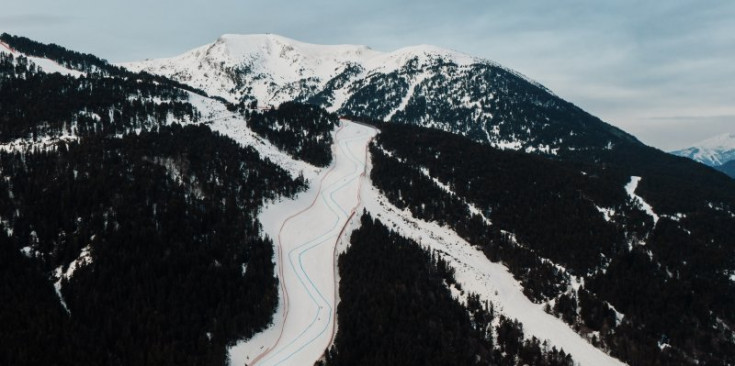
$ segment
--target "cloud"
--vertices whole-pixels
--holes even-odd
[[[71,22],[76,18],[72,16],[65,16],[45,14],[38,14],[30,14],[8,15],[0,15],[0,24],[4,25],[2,27],[15,28],[48,27],[49,26],[57,26]]]

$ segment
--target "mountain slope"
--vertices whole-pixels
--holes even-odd
[[[735,160],[732,160],[719,166],[717,166],[714,168],[726,174],[732,178],[735,178]]]
[[[293,100],[317,105],[340,114],[443,129],[503,148],[551,154],[608,147],[628,142],[638,142],[635,138],[587,113],[554,95],[542,86],[492,62],[431,46],[416,46],[385,53],[354,45],[326,46],[308,44],[273,35],[224,35],[215,42],[173,58],[125,64],[128,69],[162,75],[248,107],[274,105]]]
[[[265,157],[251,146],[243,146],[203,125],[228,126],[229,119],[201,120],[215,110],[226,110],[224,103],[178,88],[174,82],[121,70],[119,74],[87,70],[83,60],[100,59],[15,37],[0,54],[0,176],[0,242],[3,252],[0,256],[0,364],[100,364],[141,365],[226,364],[226,346],[267,326],[278,302],[271,241],[262,235],[257,215],[265,201],[293,195],[305,187],[303,178],[273,163],[278,152]],[[80,61],[84,72],[75,72],[64,62]],[[266,143],[251,143],[262,150]],[[17,51],[24,46],[31,54]]]
[[[248,362],[275,343],[266,344],[274,326],[259,334],[276,312],[276,289],[273,245],[261,230],[260,219],[274,240],[285,222],[266,218],[309,182],[315,193],[319,179],[339,157],[334,129],[337,114],[356,116],[382,130],[371,147],[341,155],[351,161],[369,152],[365,173],[372,180],[359,190],[358,201],[376,219],[344,226],[356,248],[345,248],[343,316],[356,322],[337,327],[337,340],[324,362],[351,363],[361,360],[423,360],[425,348],[437,362],[458,357],[510,364],[569,364],[569,356],[584,365],[617,364],[619,360],[638,365],[734,363],[735,250],[730,229],[735,225],[735,181],[701,164],[653,149],[558,97],[536,83],[490,62],[425,45],[383,54],[360,46],[315,46],[275,36],[223,36],[217,42],[173,59],[148,61],[119,69],[97,58],[6,35],[0,62],[0,190],[0,242],[5,247],[0,260],[0,297],[11,300],[0,305],[0,364],[19,364],[26,360],[66,364],[223,364],[236,341],[247,349],[236,362]],[[348,210],[330,205],[344,178],[327,183],[323,203],[347,217]],[[335,267],[316,265],[316,276],[332,284]],[[417,340],[403,348],[379,345],[390,338]],[[268,361],[280,362],[304,345],[289,342],[290,351]],[[328,224],[336,221],[325,214],[312,214],[306,218]],[[370,269],[360,259],[391,256]],[[284,234],[301,240],[304,230],[286,230]],[[46,61],[58,64],[59,70],[37,68]],[[383,352],[373,352],[362,340],[373,342]],[[346,172],[361,174],[362,162]],[[373,244],[381,251],[364,253]]]
[[[696,163],[657,151],[616,148],[590,160],[560,159],[498,150],[446,133],[408,126],[384,124],[372,149],[373,161],[371,180],[392,203],[421,219],[447,226],[473,245],[479,246],[490,260],[502,262],[522,284],[524,294],[566,322],[595,345],[632,364],[694,364],[698,361],[722,365],[732,361],[734,315],[728,304],[735,300],[735,285],[731,279],[735,268],[735,246],[729,236],[735,220],[735,181]]]
[[[729,133],[710,138],[697,143],[690,147],[683,149],[670,152],[675,155],[686,157],[712,167],[717,167],[735,159],[735,134]]]

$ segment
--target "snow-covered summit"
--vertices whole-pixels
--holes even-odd
[[[735,133],[728,133],[716,136],[697,143],[690,147],[672,152],[672,154],[687,157],[710,166],[719,166],[724,164],[731,160],[735,160]]]
[[[633,137],[604,123],[555,95],[541,85],[514,71],[485,59],[430,45],[411,46],[385,53],[361,45],[319,45],[306,43],[273,34],[228,35],[220,37],[214,42],[172,58],[146,61],[122,65],[134,71],[145,71],[184,83],[234,103],[252,107],[275,106],[290,101],[314,105],[343,116],[353,116],[441,129],[501,148],[552,154],[565,150],[583,150],[609,148],[622,141],[637,142]]]
[[[353,70],[361,76],[365,77],[375,73],[390,73],[407,66],[416,67],[431,65],[441,62],[449,62],[459,65],[468,65],[484,61],[455,51],[427,45],[408,47],[390,52],[381,52],[362,45],[320,45],[307,43],[272,34],[241,35],[227,34],[218,38],[215,42],[189,51],[176,57],[122,64],[133,71],[144,71],[169,77],[233,101],[238,101],[247,96],[253,96],[259,103],[274,104],[300,97],[305,93],[323,88],[329,81],[348,70]]]

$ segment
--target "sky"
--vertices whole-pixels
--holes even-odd
[[[647,144],[666,150],[681,148],[715,135],[735,132],[735,0],[683,0],[531,1],[460,0],[448,1],[424,0],[389,1],[385,0],[290,0],[140,0],[112,1],[82,0],[0,0],[0,31],[93,54],[113,62],[120,62],[172,56],[214,41],[222,34],[273,33],[306,42],[324,44],[364,44],[382,52],[419,44],[431,44],[490,59],[536,80],[563,98],[634,135]]]

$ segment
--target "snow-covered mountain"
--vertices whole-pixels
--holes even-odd
[[[175,58],[116,67],[99,58],[3,34],[5,52],[0,52],[0,174],[0,254],[0,285],[7,287],[0,305],[0,359],[2,364],[258,364],[331,365],[371,364],[644,365],[735,364],[735,246],[730,235],[735,221],[735,182],[703,165],[650,148],[551,93],[541,85],[489,61],[424,45],[382,54],[363,46],[315,46],[272,35],[221,37],[218,41]],[[352,123],[327,111],[364,118],[367,125]],[[253,112],[253,103],[279,107]]]
[[[410,47],[387,53],[376,51],[366,46],[354,45],[318,45],[301,42],[273,34],[253,35],[223,35],[213,43],[194,49],[176,57],[124,64],[122,65],[134,71],[146,71],[175,79],[200,88],[210,94],[222,97],[232,102],[254,98],[260,105],[275,105],[302,97],[312,95],[314,91],[326,88],[328,82],[338,76],[352,73],[354,78],[368,78],[378,74],[387,74],[399,69],[412,60],[422,66],[434,64],[440,59],[450,59],[462,65],[470,65],[481,60],[460,53],[429,46]],[[335,99],[331,104],[338,107],[342,104]]]
[[[694,160],[713,167],[723,165],[728,162],[735,159],[735,133],[726,133],[699,142],[690,147],[683,149],[670,152],[679,156],[687,157]]]
[[[145,61],[121,65],[133,71],[145,71],[170,78],[233,102],[252,106],[277,105],[292,100],[317,105],[339,114],[442,129],[502,148],[554,154],[565,151],[596,149],[600,146],[610,147],[627,142],[638,142],[635,138],[587,113],[558,97],[542,86],[517,73],[491,61],[432,46],[413,46],[386,53],[355,45],[313,45],[269,34],[265,35],[224,35],[214,42],[172,58]]]

